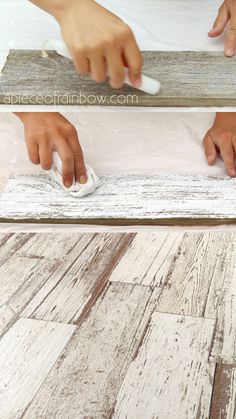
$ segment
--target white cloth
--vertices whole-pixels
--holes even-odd
[[[58,152],[53,152],[53,162],[51,170],[49,172],[53,180],[62,187],[65,191],[71,195],[76,198],[80,198],[87,195],[94,193],[96,189],[100,186],[101,183],[99,177],[95,173],[93,169],[87,163],[86,167],[88,179],[86,183],[82,184],[74,180],[72,185],[70,188],[66,188],[63,183],[62,176],[62,162]]]

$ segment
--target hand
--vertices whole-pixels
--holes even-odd
[[[109,74],[110,83],[113,88],[120,88],[124,81],[124,67],[128,66],[130,81],[134,87],[139,87],[141,83],[141,72],[143,61],[141,53],[138,47],[131,29],[119,18],[101,6],[93,0],[52,0],[51,3],[47,0],[31,0],[37,5],[48,11],[56,18],[60,26],[64,40],[73,58],[74,63],[77,70],[81,75],[89,74],[94,81],[101,82],[105,80]],[[48,4],[50,3],[50,11]]]
[[[227,112],[225,113],[217,113],[213,125],[206,135],[203,141],[205,152],[206,157],[209,165],[215,164],[217,157],[217,152],[219,152],[223,160],[229,176],[234,177],[236,176],[236,166],[235,162],[236,144],[236,113],[231,113]]]
[[[228,23],[226,35],[225,45],[224,52],[227,57],[231,57],[235,55],[236,49],[236,0],[225,0],[219,9],[217,18],[216,19],[211,30],[208,34],[211,37],[216,37],[223,33]]]
[[[29,157],[32,163],[41,165],[44,170],[50,170],[52,163],[52,154],[54,150],[57,150],[62,160],[62,176],[64,185],[67,187],[71,186],[74,178],[81,183],[86,183],[87,179],[86,169],[84,162],[83,153],[81,148],[76,130],[70,122],[59,113],[51,113],[47,112],[43,113],[27,112],[21,113],[14,113],[20,118],[23,123],[25,132],[25,140]]]

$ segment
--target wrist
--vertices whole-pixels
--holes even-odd
[[[47,11],[58,21],[59,25],[60,23],[68,12],[74,12],[75,8],[83,4],[87,5],[90,3],[94,2],[94,0],[52,0],[50,5],[48,5],[48,0],[47,1]]]

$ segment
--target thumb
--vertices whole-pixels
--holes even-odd
[[[207,161],[209,165],[213,165],[216,161],[217,157],[217,152],[216,147],[209,133],[208,132],[203,140],[203,144]]]
[[[208,34],[210,37],[214,37],[218,36],[223,32],[230,17],[230,15],[227,8],[226,3],[224,2],[219,9],[217,18],[216,19],[211,30],[210,30]]]

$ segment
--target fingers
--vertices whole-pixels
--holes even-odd
[[[40,163],[41,167],[45,170],[50,170],[52,165],[52,146],[45,140],[39,142],[39,153]]]
[[[121,52],[114,51],[110,51],[107,56],[107,70],[110,80],[110,85],[114,88],[119,88],[123,85],[125,76],[124,65],[122,58]]]
[[[74,176],[74,170],[75,172],[74,165],[74,156],[72,151],[69,145],[64,139],[61,139],[56,141],[56,148],[59,154],[62,161],[62,177],[64,186],[68,188],[73,184]]]
[[[227,7],[225,3],[224,2],[220,8],[219,7],[218,15],[215,21],[211,30],[210,30],[208,34],[210,37],[214,37],[218,36],[223,32],[230,17],[229,14]]]
[[[87,181],[87,173],[84,160],[83,153],[82,149],[81,148],[76,130],[75,130],[73,126],[72,129],[68,136],[68,142],[70,146],[73,153],[74,159],[75,180],[84,185]]]
[[[143,63],[143,58],[140,50],[139,49],[134,37],[132,33],[131,32],[130,40],[126,44],[124,48],[124,57],[128,67],[129,71],[129,77],[131,82],[134,87],[140,87],[141,83],[141,75]]]
[[[220,149],[221,155],[227,170],[228,175],[232,177],[236,176],[235,154],[235,150],[234,149],[231,141],[224,141],[221,146]]]
[[[229,24],[229,26],[227,30],[225,44],[225,54],[227,57],[231,57],[235,55],[236,47],[236,9],[234,5],[235,10],[232,10],[231,17]]]
[[[90,64],[88,58],[85,56],[83,51],[77,51],[73,53],[73,55],[74,63],[77,70],[81,75],[85,75],[90,73]]]
[[[209,133],[208,132],[203,140],[203,142],[205,153],[206,158],[209,165],[213,165],[216,161],[217,157],[217,152],[216,147]]]
[[[93,80],[97,82],[103,82],[106,78],[106,63],[105,59],[102,54],[96,53],[96,51],[90,61],[90,74]]]
[[[32,163],[38,165],[40,162],[39,154],[39,150],[37,140],[36,142],[34,138],[30,139],[32,138],[27,139],[26,137],[26,144],[29,158]]]

